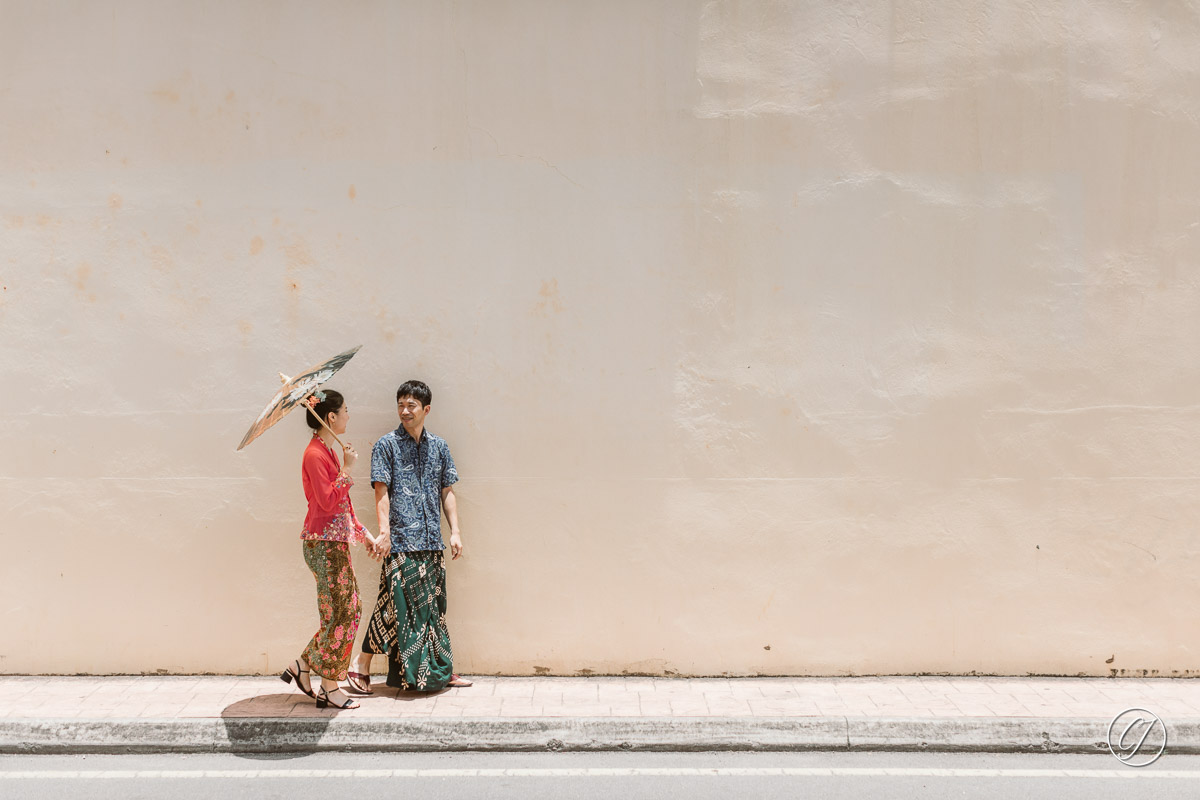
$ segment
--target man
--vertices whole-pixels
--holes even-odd
[[[431,408],[432,392],[424,382],[411,380],[401,384],[396,394],[400,427],[377,440],[372,451],[371,469],[381,541],[390,541],[390,550],[382,564],[378,597],[360,653],[348,675],[351,688],[362,694],[370,694],[370,662],[373,654],[387,653],[389,665],[387,686],[433,692],[448,686],[468,686],[472,683],[452,673],[453,656],[446,621],[446,595],[441,516],[443,507],[450,529],[450,550],[455,560],[464,554],[452,485],[459,479],[447,442],[425,430],[425,420]]]

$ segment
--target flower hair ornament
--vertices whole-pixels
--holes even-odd
[[[315,405],[326,400],[326,396],[324,392],[319,390],[315,391],[302,401],[308,408],[315,410]]]

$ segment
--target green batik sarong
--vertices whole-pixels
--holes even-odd
[[[451,681],[453,659],[446,619],[446,600],[444,560],[442,551],[416,551],[390,554],[385,558],[380,572],[379,595],[363,644],[363,652],[388,655],[389,669],[386,685],[406,690],[439,691]]]

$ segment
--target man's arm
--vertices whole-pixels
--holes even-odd
[[[376,481],[373,484],[375,495],[379,535],[378,546],[382,549],[385,544],[390,545],[390,501],[387,483]]]
[[[442,502],[447,519],[450,525],[450,547],[453,561],[458,558],[464,553],[458,524],[455,493],[452,486],[446,486],[442,491]]]
[[[387,445],[387,436],[376,441],[372,449],[370,476],[375,493],[379,535],[374,544],[376,552],[382,557],[391,550],[390,531],[390,513],[389,480],[393,473],[393,453]]]

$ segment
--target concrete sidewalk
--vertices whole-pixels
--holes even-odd
[[[630,677],[548,678],[476,678],[476,686],[429,695],[401,692],[378,685],[359,710],[317,710],[313,702],[275,677],[36,677],[0,676],[0,753],[129,752],[301,752],[317,750],[396,751],[491,750],[769,750],[774,749],[1104,752],[1110,720],[1129,707],[1145,708],[1163,720],[1169,732],[1168,753],[1200,753],[1200,679],[884,677],[880,678],[823,678],[669,679]]]

